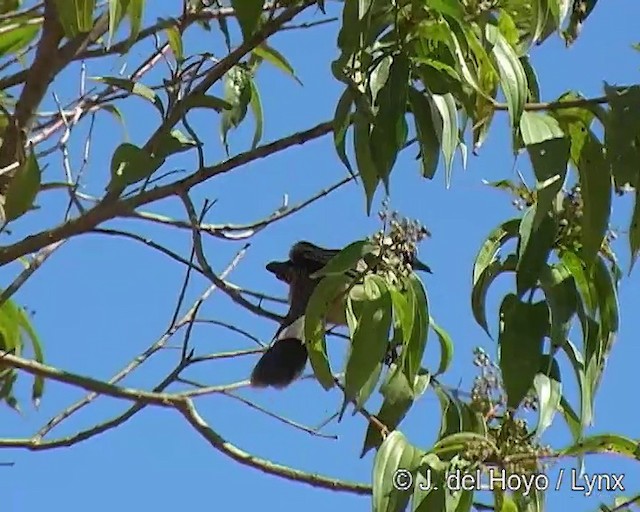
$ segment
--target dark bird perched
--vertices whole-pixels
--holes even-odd
[[[304,340],[304,316],[308,302],[314,290],[323,277],[315,278],[310,277],[323,268],[340,251],[322,248],[308,242],[302,241],[293,245],[290,251],[289,259],[285,261],[274,261],[267,264],[266,269],[289,286],[288,300],[290,308],[275,336],[275,340],[268,350],[264,353],[252,371],[250,381],[252,386],[261,388],[266,387],[284,388],[298,378],[305,368],[308,356]],[[346,325],[344,298],[340,297],[327,313],[326,320],[327,324]],[[412,264],[416,270],[432,271],[426,266],[413,257]]]

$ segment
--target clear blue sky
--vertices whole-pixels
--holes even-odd
[[[0,468],[1,511],[28,512],[44,509],[74,511],[197,510],[369,510],[370,499],[289,482],[243,466],[215,451],[173,411],[148,408],[120,427],[71,448],[34,453],[23,450],[2,450],[0,460],[16,462],[13,468]],[[15,298],[36,312],[34,321],[45,345],[48,363],[67,370],[108,379],[161,335],[170,320],[184,272],[175,262],[132,241],[88,235],[73,240],[53,256]],[[469,390],[476,372],[471,364],[473,347],[480,345],[495,356],[495,345],[472,320],[470,305],[471,263],[485,235],[500,222],[516,214],[507,195],[484,188],[480,180],[514,177],[506,114],[499,114],[479,157],[470,156],[466,172],[456,159],[451,190],[446,190],[441,169],[433,182],[421,180],[412,149],[399,159],[392,180],[392,206],[407,216],[419,218],[433,233],[420,252],[436,273],[425,279],[434,319],[454,337],[454,365],[443,381]],[[323,475],[370,483],[373,455],[358,459],[367,423],[360,416],[348,416],[325,430],[339,436],[339,441],[309,436],[224,396],[208,396],[197,403],[201,414],[216,430],[240,448],[276,462]],[[589,96],[601,95],[603,82],[625,84],[639,81],[640,55],[629,47],[639,39],[640,3],[629,0],[620,3],[600,2],[577,44],[566,50],[557,37],[532,53],[544,100],[551,100],[570,88]],[[335,154],[330,136],[254,163],[197,187],[195,198],[218,199],[207,220],[213,223],[242,223],[261,219],[279,206],[285,193],[292,205],[341,179],[346,173]],[[311,29],[288,31],[269,41],[288,58],[305,86],[266,66],[257,77],[265,113],[265,141],[270,141],[330,119],[342,88],[331,76],[329,64],[336,55],[336,23]],[[305,238],[321,245],[340,247],[377,229],[377,218],[366,218],[361,187],[352,184],[255,236],[247,256],[229,279],[236,284],[283,296],[285,289],[263,269],[266,261],[284,257],[291,243]],[[596,403],[594,432],[613,431],[638,438],[637,410],[631,399],[637,365],[640,295],[638,270],[621,284],[622,323]],[[293,420],[313,427],[338,409],[342,399],[337,391],[326,393],[315,381],[303,381],[282,392],[242,390],[241,395]],[[29,378],[22,378],[19,387],[23,416],[0,408],[1,436],[28,437],[50,418],[84,394],[76,388],[50,383],[38,411],[27,403]],[[84,190],[99,194],[107,176],[111,154],[124,135],[117,123],[104,112],[97,119]],[[274,332],[273,322],[246,313],[218,292],[203,306],[202,316],[238,324],[266,342]],[[433,443],[441,413],[434,393],[427,391],[401,426],[411,441],[425,448]],[[70,434],[112,417],[131,405],[103,397],[52,432],[54,437]],[[203,364],[189,376],[210,384],[223,384],[245,379],[256,359],[252,357]],[[201,325],[194,330],[193,345],[200,354],[254,347],[249,340],[220,328]],[[159,119],[152,106],[135,97],[122,106],[131,142],[142,144]],[[178,352],[167,349],[124,382],[129,386],[151,388],[174,366]],[[168,245],[188,257],[190,233],[131,221],[110,224],[138,231]],[[198,112],[191,120],[205,144],[208,164],[224,158],[218,135],[218,119],[210,112]],[[613,498],[604,492],[588,500],[564,485],[561,491],[548,493],[549,509],[592,510]],[[624,472],[628,496],[640,490],[640,474],[633,464],[610,457],[589,458],[586,470]],[[67,200],[49,192],[37,199],[42,208],[16,227],[13,239],[52,220],[41,212],[60,211]],[[209,51],[223,56],[223,41],[218,30],[206,33],[193,26],[185,38],[185,53]],[[130,72],[147,54],[149,43],[125,58],[114,58],[106,65],[88,61],[87,75],[115,75],[126,60]],[[208,239],[205,248],[214,268],[220,272],[242,244]],[[78,92],[79,66],[73,66],[52,86],[63,102],[73,99]],[[251,121],[231,137],[233,153],[247,150],[253,129]],[[570,442],[559,416],[545,438],[555,448]],[[88,120],[79,127],[72,145],[72,162],[79,167]],[[170,2],[148,2],[146,23],[169,14]],[[494,332],[497,325],[497,303],[509,282],[493,289],[488,315]],[[614,218],[621,230],[626,230],[630,200],[616,201]],[[44,181],[62,179],[60,153],[49,158]],[[184,217],[181,204],[173,200],[149,210]],[[172,159],[170,167],[195,170],[196,153]],[[424,365],[435,369],[438,359],[437,342],[431,334]],[[628,269],[628,243],[623,233],[617,246],[622,264]],[[161,66],[142,80],[148,85],[159,84],[167,69]],[[209,283],[196,278],[188,293],[191,302]],[[575,405],[576,386],[565,364],[565,386]],[[16,264],[0,269],[3,284],[9,282],[20,267]],[[342,346],[331,351],[339,369]],[[515,167],[526,171],[528,163],[521,157]],[[49,94],[45,107],[56,108]]]

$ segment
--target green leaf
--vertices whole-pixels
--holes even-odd
[[[459,131],[457,111],[454,97],[450,94],[441,95],[433,94],[431,97],[432,117],[445,162],[445,184],[448,189],[450,185],[453,160],[459,143]]]
[[[368,239],[362,239],[354,242],[348,245],[329,260],[323,268],[311,275],[311,279],[315,279],[324,276],[331,275],[342,274],[355,268],[357,263],[364,257],[372,252],[375,248]]]
[[[414,307],[414,319],[410,338],[408,343],[403,347],[402,354],[403,368],[409,382],[413,382],[421,366],[422,359],[426,346],[429,324],[429,307],[427,295],[421,282],[414,274],[409,279],[409,283],[414,299],[413,303]]]
[[[634,207],[630,222],[628,240],[629,238],[630,252],[630,260],[629,273],[630,275],[640,252],[640,187],[636,188],[634,203]]]
[[[351,112],[354,99],[353,92],[348,86],[341,96],[336,107],[333,122],[333,136],[335,149],[340,159],[352,176],[354,176],[354,173],[346,153],[346,134],[351,122]]]
[[[605,92],[610,109],[605,126],[605,144],[608,162],[617,188],[620,189],[626,185],[635,186],[639,185],[640,165],[640,122],[637,113],[640,108],[640,86],[624,87],[613,87],[605,84]]]
[[[178,63],[184,59],[184,53],[183,48],[182,37],[181,33],[175,25],[171,25],[165,29],[168,41],[171,49]]]
[[[486,28],[486,35],[487,39],[493,46],[491,53],[495,60],[498,68],[501,86],[507,102],[512,128],[519,126],[520,120],[524,107],[528,91],[527,80],[525,71],[517,55],[511,46],[507,42],[496,26],[487,23]]]
[[[561,260],[562,262],[570,272],[575,281],[576,287],[585,306],[589,314],[594,314],[596,309],[596,303],[595,292],[592,288],[590,274],[587,274],[584,263],[579,256],[574,253],[566,251],[561,254]]]
[[[640,460],[640,455],[638,447],[638,443],[636,440],[615,434],[598,434],[583,439],[562,451],[562,455],[567,456],[573,456],[582,454],[599,453],[612,453]]]
[[[245,41],[251,37],[257,28],[259,23],[263,8],[263,4],[262,0],[231,0],[231,4],[234,10],[237,19],[242,31],[243,37]]]
[[[566,400],[563,395],[560,401],[558,408],[559,411],[563,416],[568,426],[574,440],[581,438],[582,428],[580,419],[571,406]]]
[[[543,219],[552,208],[552,204],[562,189],[566,180],[567,166],[570,154],[570,141],[565,138],[555,138],[539,143],[526,145],[530,157],[536,178],[536,216],[534,220],[534,228],[539,227]]]
[[[130,22],[130,32],[129,39],[130,45],[137,40],[141,29],[143,16],[144,14],[145,0],[129,0],[128,7],[128,14]]]
[[[495,444],[491,439],[484,435],[473,432],[458,432],[447,436],[437,441],[434,445],[430,452],[438,455],[441,454],[453,453],[460,454],[471,446],[474,446],[479,444],[486,447],[495,453],[499,453],[499,450]]]
[[[395,327],[399,334],[393,339],[400,345],[405,346],[409,344],[412,336],[416,310],[415,305],[416,298],[412,287],[405,278],[403,282],[402,292],[394,287],[390,288],[394,311]]]
[[[330,367],[326,349],[326,331],[325,318],[328,310],[338,296],[344,293],[346,287],[349,283],[349,279],[343,275],[326,276],[319,282],[310,298],[306,308],[304,329],[305,339],[309,354],[310,361],[316,377],[325,390],[331,389],[335,383]]]
[[[30,320],[22,308],[17,308],[18,320],[19,325],[26,333],[31,343],[35,360],[40,363],[44,363],[44,354],[42,344],[37,333],[33,327]],[[44,393],[45,379],[40,375],[35,375],[32,391],[32,397],[35,407],[38,407],[40,400]]]
[[[111,180],[107,187],[107,191],[123,190],[128,186],[145,179],[150,176],[159,168],[163,161],[163,158],[155,158],[142,148],[130,143],[123,143],[117,147],[113,154],[111,162]]]
[[[602,146],[592,133],[587,138],[580,154],[578,165],[583,206],[582,229],[583,259],[589,269],[600,249],[608,228],[611,210],[612,192],[612,182],[610,170],[605,160]]]
[[[283,55],[275,49],[271,47],[265,42],[255,47],[252,51],[252,53],[276,67],[292,78],[301,85],[303,85],[300,79],[296,75],[294,69]]]
[[[507,407],[515,409],[532,387],[534,379],[541,366],[542,360],[543,340],[549,329],[549,313],[546,303],[542,301],[534,304],[522,302],[513,294],[508,294],[502,302],[500,310],[499,362],[507,398]]]
[[[505,222],[491,232],[483,243],[475,259],[473,271],[472,284],[475,286],[484,270],[494,261],[499,250],[504,244],[518,235],[521,219],[512,219]]]
[[[591,384],[587,375],[583,357],[573,343],[568,340],[566,340],[562,348],[568,356],[578,380],[580,391],[580,435],[586,426],[590,425],[593,417],[593,405],[594,397]]]
[[[440,440],[444,439],[453,434],[461,432],[475,432],[476,434],[487,435],[487,430],[486,423],[483,417],[479,412],[475,412],[470,406],[456,397],[454,393],[449,392],[434,382],[434,389],[439,400],[442,411],[441,422],[438,438]],[[451,455],[443,454],[443,457],[449,459]]]
[[[388,79],[377,95],[376,100],[378,108],[371,134],[371,147],[379,177],[388,188],[388,178],[397,158],[398,153],[404,145],[407,139],[407,127],[405,117],[408,89],[410,67],[408,58],[402,53],[394,56],[393,61],[390,67]]]
[[[508,495],[504,495],[503,501],[501,506],[499,512],[519,512],[519,511],[518,507],[513,499],[513,498]]]
[[[250,103],[251,109],[255,119],[255,124],[256,124],[251,148],[252,150],[256,148],[262,138],[263,130],[263,121],[264,123],[262,106],[259,92],[255,83],[252,79],[250,82],[250,88],[251,94]]]
[[[221,112],[224,110],[231,110],[234,106],[232,104],[222,99],[212,95],[202,94],[195,95],[190,93],[184,100],[183,104],[186,111],[195,108],[213,109],[217,112]]]
[[[167,134],[162,134],[155,145],[157,148],[152,156],[154,157],[154,165],[158,166],[169,156],[178,153],[186,151],[198,146],[198,143],[190,138],[185,136],[180,130],[176,129]]]
[[[439,340],[441,349],[441,358],[439,367],[435,374],[436,376],[445,372],[451,364],[453,358],[454,348],[453,342],[449,334],[434,322],[432,318],[430,318],[430,325],[436,334]]]
[[[107,49],[111,48],[113,37],[122,20],[124,15],[127,11],[129,3],[129,0],[109,0],[109,25],[107,45]]]
[[[81,33],[85,33],[90,32],[93,27],[93,15],[96,5],[96,0],[55,0],[58,18],[66,34],[70,39]]]
[[[485,267],[478,279],[473,285],[471,298],[472,310],[474,318],[491,339],[491,334],[489,330],[486,318],[486,296],[491,285],[497,277],[506,272],[515,272],[517,263],[517,255],[511,254],[503,261],[494,258],[491,263]]]
[[[524,144],[528,146],[539,144],[554,139],[562,139],[565,135],[558,121],[553,117],[545,113],[523,111],[520,121],[520,129]]]
[[[596,292],[599,309],[599,315],[603,333],[616,333],[619,328],[619,309],[617,291],[613,280],[605,261],[602,257],[598,256],[594,265],[593,282]]]
[[[570,269],[562,262],[549,266],[545,266],[540,275],[540,283],[545,295],[546,300],[550,311],[551,319],[551,328],[550,335],[552,350],[563,345],[568,335],[571,325],[572,320],[577,311],[577,307],[578,293],[573,276]]]
[[[30,210],[40,189],[41,181],[41,171],[37,160],[34,151],[30,150],[25,162],[16,172],[9,183],[5,196],[4,212],[5,216],[5,222],[10,222],[20,217]]]
[[[385,357],[388,346],[388,337],[392,319],[392,304],[389,290],[383,278],[376,275],[366,275],[364,281],[364,286],[366,298],[358,308],[357,323],[354,331],[350,332],[351,343],[345,371],[345,401],[353,400],[375,371],[376,367]],[[353,299],[349,296],[349,307],[352,307]]]
[[[381,387],[379,392],[383,395],[384,400],[379,411],[376,416],[388,429],[392,430],[396,428],[404,418],[412,405],[414,400],[414,395],[413,386],[407,379],[401,368],[393,365]],[[377,426],[369,423],[367,430],[363,447],[361,454],[361,459],[371,449],[380,445],[382,441],[382,436]]]
[[[7,299],[0,307],[0,351],[10,353],[20,357],[23,347],[20,326],[20,320],[19,309],[11,299]],[[1,369],[0,374],[2,374]]]
[[[21,17],[13,17],[0,24],[0,58],[9,55],[14,54],[27,47],[36,37],[40,29],[40,24],[35,24],[30,17],[25,16]]]
[[[435,127],[430,104],[426,96],[418,91],[414,88],[410,87],[408,93],[409,102],[414,118],[415,127],[418,141],[420,145],[421,167],[422,175],[426,178],[433,179],[438,166],[440,147]]]
[[[160,99],[153,90],[141,83],[133,80],[115,77],[93,77],[90,79],[100,82],[105,83],[113,87],[121,89],[136,95],[151,102],[158,110],[163,117],[165,113],[164,106]]]
[[[559,366],[556,360],[547,356],[543,356],[540,372],[535,375],[533,384],[538,400],[538,421],[536,429],[536,435],[540,436],[551,424],[555,415],[559,408],[562,395],[562,386]]]
[[[370,216],[373,198],[380,181],[380,179],[375,161],[372,154],[371,148],[369,123],[364,116],[356,114],[354,125],[354,146],[357,166],[364,188],[366,199],[366,213]]]
[[[409,492],[397,490],[394,484],[396,480],[396,475],[398,470],[415,473],[421,456],[420,451],[409,444],[405,436],[400,431],[394,431],[389,434],[376,454],[373,467],[373,512],[403,512],[411,496]]]
[[[538,227],[534,227],[534,220],[538,217],[536,213],[536,204],[525,212],[519,227],[518,258],[516,269],[516,283],[517,293],[519,297],[536,286],[541,272],[550,255],[557,231],[554,219],[548,215],[543,216]]]
[[[527,82],[529,91],[527,101],[534,103],[540,102],[540,90],[536,71],[535,71],[528,56],[522,56],[520,59],[527,78]],[[530,113],[528,111],[523,111],[522,117]],[[521,119],[521,131],[522,129],[522,118]]]
[[[238,127],[245,118],[247,113],[248,107],[252,97],[251,79],[248,73],[242,68],[238,66],[234,66],[224,75],[224,100],[228,103],[232,105],[232,109],[224,110],[221,120],[221,131],[222,141],[228,154],[229,153],[227,136],[229,131]]]

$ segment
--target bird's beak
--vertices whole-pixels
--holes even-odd
[[[412,264],[413,269],[419,271],[423,271],[428,273],[433,274],[433,273],[429,266],[428,266],[422,262],[416,257],[413,261]]]
[[[291,268],[292,263],[288,260],[286,261],[275,261],[269,262],[266,266],[266,270],[270,272],[276,276],[276,278],[287,283],[289,282],[289,272]]]

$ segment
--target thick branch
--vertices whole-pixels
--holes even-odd
[[[127,199],[121,199],[112,203],[100,203],[85,214],[50,230],[43,231],[30,236],[10,246],[0,249],[0,267],[20,257],[34,252],[49,244],[93,230],[97,225],[142,206],[177,194],[182,190],[187,190],[215,176],[228,172],[251,162],[278,152],[293,146],[324,136],[333,130],[333,122],[324,122],[308,130],[294,134],[235,156],[217,165],[205,167],[181,180],[146,191]]]

